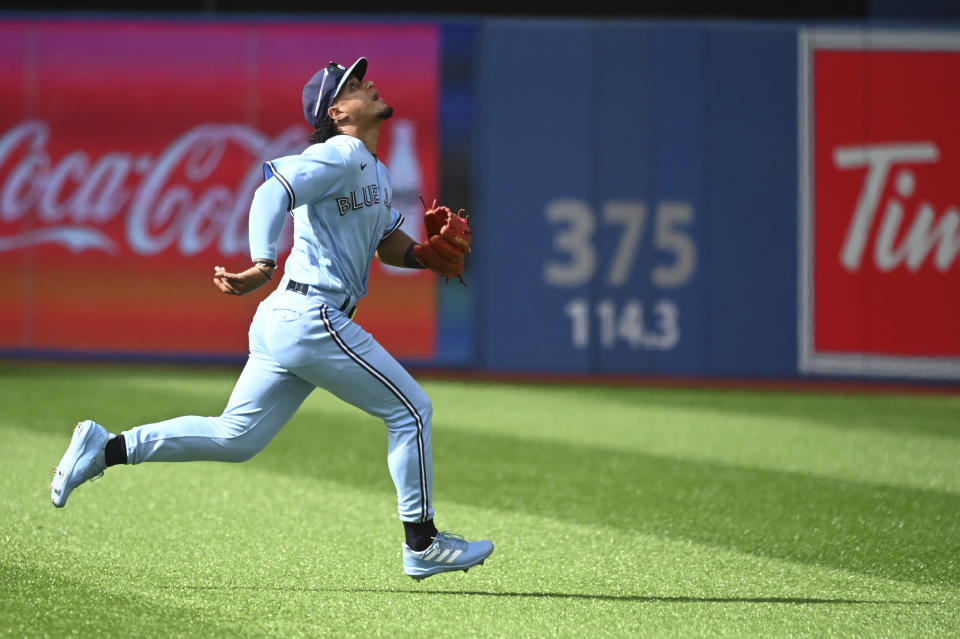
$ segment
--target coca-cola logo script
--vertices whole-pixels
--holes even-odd
[[[214,246],[225,257],[247,252],[247,214],[252,192],[262,181],[261,161],[295,152],[304,145],[305,127],[293,127],[272,139],[245,125],[201,124],[175,139],[156,156],[111,150],[94,157],[84,149],[76,149],[59,158],[52,158],[47,148],[51,127],[43,121],[26,121],[0,136],[0,236],[0,253],[43,243],[61,244],[76,252],[90,250],[118,253],[124,246],[137,255],[153,255],[171,249],[188,257]],[[249,168],[235,184],[216,177],[227,150],[241,156]],[[123,230],[112,236],[110,229]]]
[[[299,21],[80,19],[45,17],[0,18],[0,254],[8,268],[0,283],[0,351],[25,356],[85,353],[203,360],[245,357],[250,319],[259,301],[280,283],[293,234],[289,217],[279,242],[280,277],[246,297],[223,296],[211,281],[215,265],[239,272],[250,265],[248,214],[254,192],[263,180],[263,162],[305,150],[311,130],[302,115],[301,92],[306,81],[331,60],[349,63],[363,55],[370,61],[366,77],[397,113],[381,127],[377,152],[392,171],[392,204],[406,214],[414,236],[422,225],[416,193],[438,194],[437,145],[439,90],[439,29],[431,23],[368,23]],[[358,321],[396,356],[430,360],[435,342],[435,280],[429,273],[407,269],[403,277],[374,264],[369,273],[369,293],[361,302]]]

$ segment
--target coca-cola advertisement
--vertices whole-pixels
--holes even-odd
[[[211,282],[215,264],[236,272],[249,266],[247,218],[253,191],[263,181],[262,162],[304,150],[311,131],[301,114],[300,91],[314,72],[332,60],[348,65],[362,55],[369,59],[368,75],[396,113],[382,128],[378,154],[392,172],[394,206],[408,218],[403,229],[416,238],[423,234],[419,195],[431,200],[438,192],[437,157],[438,31],[431,25],[230,22],[45,20],[0,21],[0,251],[6,270],[0,281],[0,349],[7,352],[60,352],[243,357],[247,346],[247,328],[257,303],[272,289],[271,285],[242,298],[222,295]],[[434,351],[436,278],[426,271],[392,271],[373,261],[368,295],[360,304],[356,319],[399,358],[429,359]],[[290,242],[287,227],[280,258],[281,268]]]
[[[960,307],[960,125],[955,108],[960,101],[960,36],[955,34],[869,31],[811,31],[804,37],[801,58],[801,276],[800,367],[806,372],[960,378],[960,331],[956,330]]]

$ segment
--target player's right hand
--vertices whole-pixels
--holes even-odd
[[[221,266],[214,266],[213,284],[224,293],[231,295],[243,295],[257,289],[270,279],[263,265],[255,265],[240,273],[231,273]]]

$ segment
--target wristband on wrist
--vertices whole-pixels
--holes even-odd
[[[420,269],[424,269],[427,267],[418,260],[413,249],[414,249],[415,244],[411,244],[407,249],[404,255],[404,266],[408,268]]]
[[[258,271],[265,276],[268,281],[272,280],[272,273],[276,266],[274,262],[267,260],[254,260],[254,266],[257,267]],[[262,267],[269,267],[269,270],[266,269]]]

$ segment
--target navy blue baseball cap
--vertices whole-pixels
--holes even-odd
[[[360,81],[364,77],[367,67],[367,58],[361,57],[348,68],[331,61],[327,66],[316,73],[308,82],[303,89],[302,100],[305,118],[312,127],[316,128],[328,109],[347,81],[349,77],[356,76]]]

